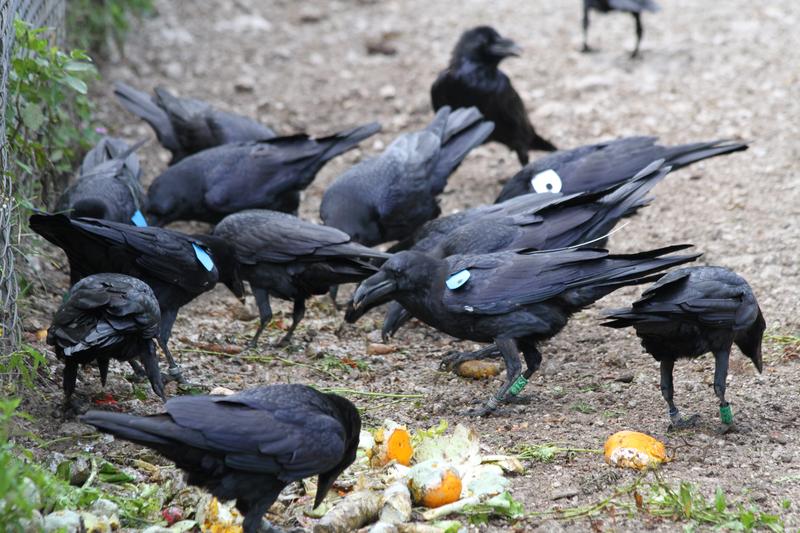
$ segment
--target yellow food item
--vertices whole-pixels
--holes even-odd
[[[375,433],[374,438],[376,443],[371,456],[371,462],[373,466],[383,466],[393,461],[406,466],[410,464],[413,453],[410,435],[406,427],[397,424],[387,420],[384,425]]]
[[[413,466],[409,476],[409,486],[413,500],[417,503],[429,508],[439,507],[459,500],[462,492],[462,479],[456,470],[446,464],[442,464],[435,461],[426,461]]]
[[[615,466],[641,470],[669,461],[664,444],[655,438],[643,433],[631,431],[621,431],[610,436],[605,443],[604,452],[606,462]]]
[[[476,360],[462,362],[457,368],[456,371],[459,376],[477,379],[484,379],[499,375],[501,369],[500,364],[496,362]]]

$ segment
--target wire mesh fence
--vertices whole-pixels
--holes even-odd
[[[19,322],[16,301],[18,294],[18,287],[14,269],[15,225],[15,200],[12,177],[9,171],[9,151],[5,136],[6,128],[5,122],[8,91],[7,83],[12,51],[14,44],[14,20],[18,17],[29,22],[36,27],[46,27],[53,28],[56,39],[63,36],[66,5],[66,0],[0,0],[0,354],[12,351],[16,348],[19,337]]]

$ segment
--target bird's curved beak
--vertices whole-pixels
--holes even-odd
[[[523,50],[520,46],[516,44],[512,39],[502,38],[494,43],[489,47],[490,52],[495,56],[503,58],[510,56],[520,56]]]
[[[756,353],[752,360],[756,367],[759,373],[763,373],[763,368],[762,349],[760,345],[757,348]]]
[[[396,282],[388,277],[385,273],[381,271],[362,282],[356,291],[353,297],[353,307],[356,311],[363,307],[378,305],[386,302],[390,300],[392,295],[397,289]]]

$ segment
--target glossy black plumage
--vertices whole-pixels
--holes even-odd
[[[76,180],[60,195],[56,205],[56,210],[73,217],[91,217],[131,224],[132,218],[137,211],[145,213],[145,194],[140,181],[141,171],[138,158],[135,152],[144,142],[140,142],[131,147],[124,140],[111,137],[105,137],[85,155]]]
[[[77,377],[78,365],[83,365],[96,361],[99,367],[102,383],[104,387],[110,359],[129,361],[136,368],[135,360],[139,359],[143,363],[145,372],[155,393],[165,399],[154,342],[159,330],[160,313],[158,303],[150,287],[141,280],[125,275],[110,273],[101,273],[84,278],[72,286],[65,299],[54,316],[47,335],[47,343],[54,347],[57,357],[66,363],[63,375],[64,403],[65,409],[70,407]]]
[[[583,52],[589,52],[593,50],[588,46],[589,12],[592,10],[602,13],[608,13],[613,11],[626,12],[631,14],[634,18],[637,40],[631,56],[633,58],[638,57],[643,31],[643,27],[641,21],[641,14],[644,12],[656,12],[660,10],[660,6],[653,0],[583,0],[583,19],[582,23],[583,33]]]
[[[621,218],[628,216],[649,203],[648,193],[671,170],[657,160],[626,183],[603,192],[566,195],[556,193],[526,194],[489,206],[482,206],[429,222],[418,233],[419,240],[411,249],[439,258],[455,255],[475,255],[510,250],[549,250],[581,245],[603,247],[607,241],[607,235]],[[382,332],[385,339],[393,335],[410,317],[397,302],[393,302],[386,313]]]
[[[743,142],[731,140],[719,140],[672,146],[656,145],[657,137],[628,137],[567,150],[559,151],[539,159],[524,167],[506,183],[496,201],[501,202],[513,197],[532,192],[560,192],[565,194],[599,191],[628,180],[647,165],[656,160],[663,159],[666,165],[671,166],[673,171],[710,157],[746,150],[749,146]]]
[[[430,125],[421,131],[403,134],[396,139],[378,156],[361,162],[337,178],[325,191],[320,208],[320,215],[325,224],[342,230],[358,242],[370,246],[393,240],[405,239],[424,223],[438,216],[440,212],[437,197],[444,189],[450,175],[460,164],[472,148],[481,144],[492,131],[492,124],[484,120],[476,108],[453,110],[445,106],[436,115]]]
[[[315,507],[320,504],[336,479],[356,458],[361,422],[357,409],[347,399],[331,394],[324,394],[304,385],[273,385],[255,388],[229,396],[183,396],[169,399],[164,413],[142,417],[119,413],[90,411],[80,420],[115,436],[153,449],[170,460],[187,473],[187,483],[206,489],[222,501],[236,499],[236,506],[244,516],[244,533],[254,533],[261,527],[263,517],[286,485],[310,476],[319,475]]]
[[[674,271],[664,276],[644,293],[630,308],[611,310],[604,314],[611,320],[602,325],[616,328],[633,327],[640,338],[644,349],[661,363],[661,385],[662,393],[669,406],[669,414],[673,425],[685,425],[691,421],[681,417],[673,401],[672,370],[676,359],[696,357],[709,352],[713,353],[716,362],[714,389],[723,409],[728,405],[725,396],[728,362],[732,345],[736,344],[745,356],[752,360],[758,371],[763,371],[761,344],[766,324],[754,294],[745,280],[730,270],[722,267],[692,267]]]
[[[507,75],[498,69],[499,62],[512,55],[518,55],[522,51],[512,40],[502,37],[493,27],[481,26],[464,32],[455,46],[448,67],[440,73],[430,89],[434,111],[446,106],[456,108],[476,106],[485,117],[496,125],[488,140],[502,143],[515,152],[522,166],[528,163],[528,151],[532,149],[550,151],[557,149],[551,142],[541,137],[532,126],[523,102]]]
[[[197,99],[176,97],[162,87],[155,87],[153,96],[133,88],[119,81],[115,85],[115,94],[123,107],[147,122],[154,130],[160,143],[172,153],[171,165],[187,156],[209,148],[229,143],[270,139],[276,136],[274,131],[254,120],[240,115],[216,109],[206,102]]]
[[[518,393],[542,361],[536,345],[558,333],[566,324],[571,315],[620,287],[652,280],[652,274],[695,259],[699,254],[666,256],[687,246],[676,246],[629,255],[614,255],[599,249],[579,249],[521,254],[509,252],[470,256],[453,256],[440,260],[415,251],[400,252],[385,262],[380,272],[361,283],[354,296],[354,309],[367,308],[395,299],[417,318],[437,329],[460,339],[496,344],[504,359],[507,371],[507,380],[497,395],[492,397],[482,413],[493,410],[498,402],[507,400]],[[455,274],[468,272],[468,280],[459,287],[447,288],[447,283]],[[519,356],[520,349],[526,361],[527,369],[519,382],[522,372]],[[458,364],[467,358],[463,357],[451,362]]]
[[[216,223],[229,214],[248,209],[268,209],[293,213],[297,211],[301,191],[308,187],[324,164],[331,159],[356,147],[358,143],[379,131],[381,125],[373,123],[325,137],[315,139],[303,134],[260,141],[227,144],[194,154],[171,166],[155,179],[148,190],[148,210],[155,224],[162,225],[177,220],[195,220]]]
[[[260,325],[250,345],[255,346],[260,335],[272,316],[269,298],[273,296],[294,302],[292,325],[279,344],[286,344],[305,313],[305,300],[314,295],[325,294],[333,286],[361,281],[378,271],[370,260],[384,260],[387,255],[350,241],[350,237],[337,229],[308,222],[288,214],[265,210],[249,210],[228,216],[215,227],[214,234],[232,244],[241,270],[242,278],[250,283],[260,313]]]
[[[165,353],[173,373],[180,375],[167,345],[178,310],[199,295],[214,288],[217,282],[222,282],[238,297],[242,297],[244,292],[232,246],[223,239],[208,235],[188,235],[175,231],[153,227],[139,227],[87,218],[70,219],[65,216],[37,214],[30,217],[30,227],[49,241],[63,249],[69,261],[71,282],[75,283],[88,275],[104,272],[114,272],[128,275],[141,279],[151,287],[157,298],[161,312],[159,343]],[[213,262],[210,269],[206,268],[197,254],[207,253]]]

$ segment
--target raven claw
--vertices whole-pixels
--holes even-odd
[[[697,423],[699,419],[699,415],[695,414],[688,417],[684,417],[679,415],[671,419],[670,425],[668,429],[673,430],[688,429],[694,427]]]

